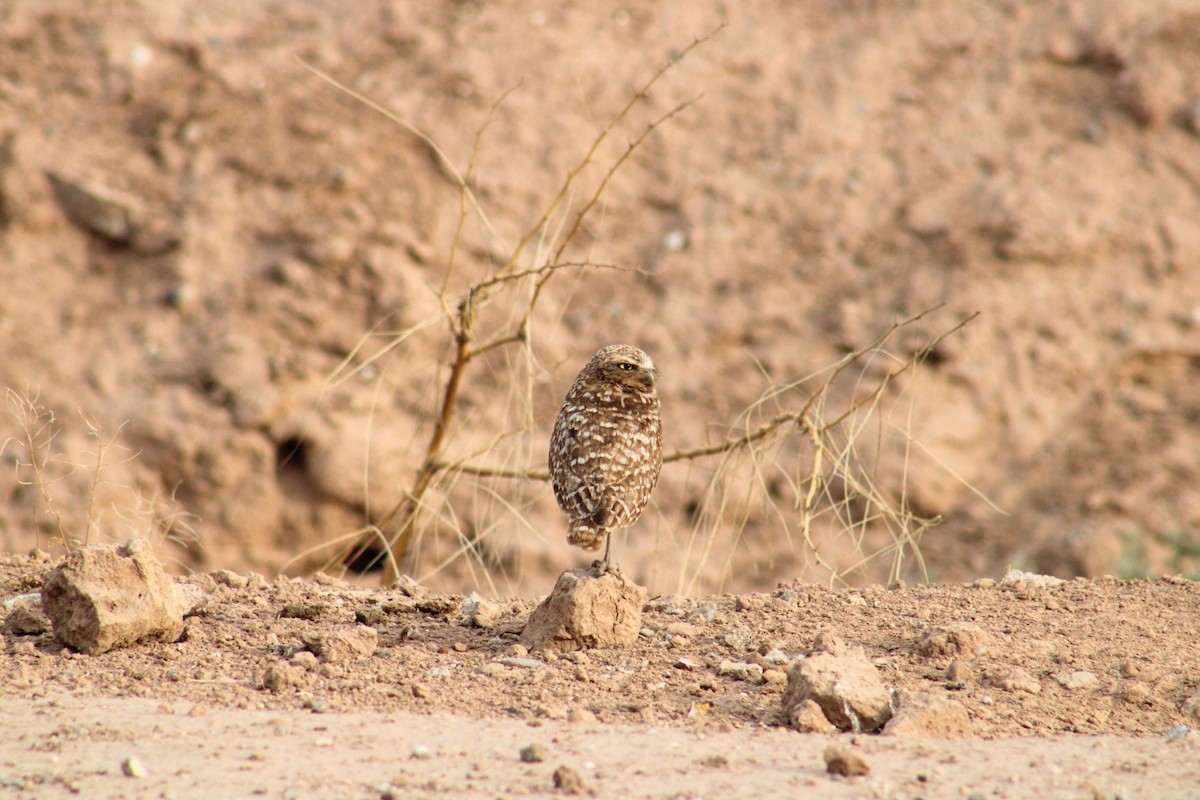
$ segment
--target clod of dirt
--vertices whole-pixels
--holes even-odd
[[[20,636],[36,636],[44,633],[52,627],[50,621],[40,607],[32,602],[23,602],[14,605],[5,620],[5,630],[9,633]]]
[[[1064,688],[1070,691],[1088,691],[1098,689],[1100,685],[1099,679],[1094,673],[1086,671],[1075,671],[1067,673],[1059,673],[1054,676],[1056,681]]]
[[[642,608],[647,596],[646,589],[611,571],[598,577],[588,570],[576,569],[561,574],[552,592],[532,613],[520,639],[521,644],[531,651],[544,648],[552,651],[567,652],[585,649],[627,646],[636,643],[641,626]]]
[[[423,596],[428,590],[409,575],[399,575],[392,584],[392,588],[397,589],[406,596],[412,598],[417,598]]]
[[[952,686],[961,688],[974,681],[975,677],[974,671],[968,662],[962,660],[956,659],[948,667],[946,673],[946,681]]]
[[[970,658],[986,654],[992,638],[978,626],[972,623],[959,622],[933,628],[922,636],[917,645],[918,652],[927,657],[954,655]]]
[[[813,654],[796,662],[789,672],[788,683],[783,696],[783,711],[785,718],[791,720],[802,711],[796,708],[808,700],[815,701],[827,720],[840,729],[866,732],[878,730],[891,718],[892,712],[889,692],[879,676],[877,669],[866,657],[861,647],[855,647],[842,654],[823,652]]]
[[[145,539],[138,537],[123,545],[93,545],[70,552],[62,564],[49,573],[42,588],[42,605],[53,626],[55,635],[66,644],[91,656],[144,640],[175,642],[184,630],[183,614],[173,586]]]
[[[760,684],[764,682],[763,678],[764,670],[760,664],[727,661],[721,661],[717,673],[722,676],[727,676],[737,680],[744,681],[755,684]]]
[[[863,754],[849,745],[835,742],[825,748],[823,755],[827,773],[850,777],[869,774],[870,770],[870,764]]]
[[[353,627],[330,631],[325,630],[309,632],[302,636],[305,646],[324,662],[335,663],[357,661],[370,657],[375,653],[378,643],[378,632],[373,628],[362,624]]]
[[[915,692],[900,692],[898,699],[898,707],[894,715],[883,730],[883,735],[945,739],[969,738],[972,734],[971,720],[967,708],[957,701],[931,693]]]
[[[462,601],[462,609],[464,617],[474,626],[484,628],[491,628],[498,622],[502,615],[502,609],[495,603],[480,597],[473,592]]]
[[[303,667],[282,663],[277,663],[267,666],[262,676],[262,685],[268,690],[277,694],[293,690],[302,689],[308,686],[310,679],[308,672]]]
[[[794,729],[802,733],[808,733],[829,734],[834,733],[836,729],[825,716],[819,705],[813,699],[807,699],[800,703],[795,705],[789,713],[788,721]]]
[[[1126,681],[1119,689],[1115,695],[1128,704],[1134,705],[1153,702],[1153,693],[1151,689],[1141,682],[1135,681]]]
[[[555,789],[565,794],[577,795],[584,793],[585,789],[584,783],[580,774],[574,769],[568,766],[562,765],[555,769],[552,779]]]
[[[811,650],[812,654],[821,653],[826,653],[834,655],[841,655],[847,653],[850,648],[843,639],[835,634],[825,631],[821,631],[816,636]]]
[[[1007,691],[1020,691],[1032,694],[1040,694],[1042,688],[1040,683],[1029,673],[1025,670],[1020,668],[1014,668],[1001,679],[998,684],[1001,688]]]

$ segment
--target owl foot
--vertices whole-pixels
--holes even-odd
[[[623,578],[619,565],[604,559],[598,559],[592,563],[591,569],[595,577],[599,578],[611,573],[619,578]]]

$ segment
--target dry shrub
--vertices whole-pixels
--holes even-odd
[[[637,280],[636,270],[597,262],[577,253],[588,219],[599,211],[609,182],[651,135],[694,102],[688,100],[643,123],[625,147],[613,149],[609,140],[635,115],[658,81],[717,31],[692,43],[655,72],[597,135],[538,217],[514,243],[505,245],[472,189],[481,145],[501,96],[479,129],[466,171],[461,173],[432,137],[311,66],[319,76],[388,117],[425,143],[459,191],[458,226],[446,256],[435,311],[402,331],[368,333],[329,379],[330,388],[352,378],[376,380],[377,394],[403,351],[425,348],[445,355],[437,375],[404,375],[405,381],[437,384],[437,404],[429,410],[426,443],[400,501],[379,516],[366,504],[372,524],[331,539],[315,550],[299,554],[288,567],[327,549],[331,555],[320,568],[383,566],[383,581],[390,584],[410,564],[426,578],[451,566],[495,592],[500,577],[510,589],[521,581],[518,567],[497,540],[514,529],[529,542],[545,541],[529,514],[549,475],[541,465],[546,450],[541,420],[558,408],[536,394],[534,385],[555,366],[542,364],[538,343],[543,327],[553,330],[563,314],[545,311],[546,287],[553,281],[574,281],[567,298],[584,288],[595,270],[618,270]],[[656,508],[678,573],[671,578],[679,592],[719,587],[732,572],[752,519],[786,539],[792,570],[838,582],[885,561],[887,577],[898,578],[920,563],[919,538],[936,520],[917,517],[905,499],[904,480],[881,482],[878,475],[881,446],[911,447],[906,426],[890,413],[898,397],[891,389],[897,376],[914,371],[937,343],[969,321],[958,321],[906,359],[889,355],[888,344],[896,332],[927,316],[926,310],[885,328],[879,337],[816,374],[773,386],[731,423],[721,442],[669,453],[665,462],[690,462],[689,484],[699,484],[700,499],[688,510]],[[479,274],[464,274],[463,235],[469,224],[482,226],[508,256]],[[487,409],[462,402],[468,380],[486,391]],[[613,153],[606,166],[588,171],[605,152]],[[831,549],[851,557],[830,557]]]

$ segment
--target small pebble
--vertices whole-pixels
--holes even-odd
[[[567,720],[574,723],[594,723],[598,720],[596,716],[591,710],[584,708],[574,708],[568,711]]]
[[[123,774],[129,777],[136,778],[141,778],[147,776],[147,771],[142,761],[137,756],[130,756],[123,760],[121,766]]]
[[[581,794],[584,790],[584,784],[582,778],[578,772],[569,766],[561,765],[555,769],[552,780],[555,789],[566,794]]]
[[[850,746],[839,743],[829,744],[823,755],[827,772],[848,777],[868,774],[870,770],[870,764],[862,754]]]
[[[542,763],[545,759],[545,748],[539,743],[533,743],[520,749],[520,760],[525,763]]]
[[[1187,737],[1191,731],[1188,726],[1180,724],[1172,727],[1166,734],[1166,740],[1170,741]]]

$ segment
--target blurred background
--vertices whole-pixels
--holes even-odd
[[[14,552],[150,534],[176,570],[343,572],[345,550],[410,492],[426,456],[455,356],[454,313],[472,284],[557,263],[582,264],[496,284],[477,310],[476,344],[500,343],[467,363],[435,479],[423,497],[401,570],[435,586],[500,595],[543,595],[559,571],[592,559],[570,546],[548,483],[533,477],[486,477],[458,466],[542,471],[550,425],[571,379],[597,346],[621,341],[643,346],[659,364],[667,452],[719,446],[791,412],[831,425],[824,438],[791,424],[746,449],[669,462],[647,515],[613,544],[625,572],[658,593],[760,590],[792,578],[835,583],[971,579],[1017,568],[1069,575],[1198,574],[1200,544],[1200,12],[1192,0],[1125,2],[701,2],[665,9],[659,3],[279,2],[8,0],[0,13],[0,384],[8,390],[1,423],[0,548]],[[376,102],[425,135],[390,120],[304,68],[301,59]]]

